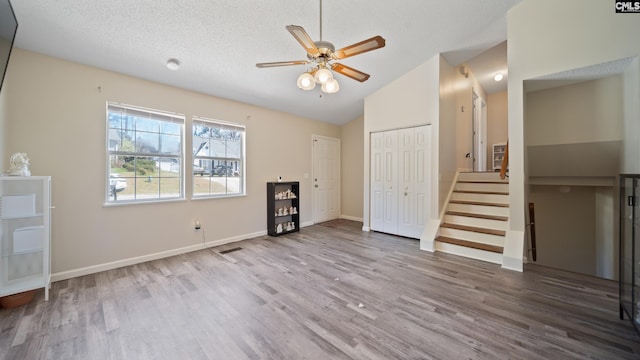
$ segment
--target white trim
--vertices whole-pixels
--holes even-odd
[[[362,229],[362,231],[366,232],[370,232],[370,230],[371,232],[370,227],[366,226],[363,226]]]
[[[519,272],[523,272],[523,260],[521,259],[505,256],[503,254],[502,264],[502,268],[510,270]]]
[[[301,227],[306,227],[314,225],[313,219],[312,221],[308,221],[303,223],[301,221],[300,227],[303,228]]]
[[[451,186],[450,187],[448,194],[444,203],[445,205],[440,212],[439,217],[439,222],[442,223],[442,221],[446,212],[451,198],[458,180],[459,175],[461,171],[457,171],[455,175]]]
[[[223,245],[244,240],[267,235],[266,230],[254,233],[236,236],[228,238],[211,241],[189,246],[160,252],[141,256],[124,259],[77,269],[56,273],[51,275],[51,281],[55,282],[96,273],[128,266],[178,255],[186,253]]]

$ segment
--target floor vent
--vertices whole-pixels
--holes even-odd
[[[240,247],[237,247],[233,248],[225,250],[219,252],[219,254],[226,254],[237,251],[242,250],[242,248]]]

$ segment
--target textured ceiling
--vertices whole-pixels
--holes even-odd
[[[399,1],[377,0],[323,0],[323,40],[331,41],[337,49],[379,34],[386,39],[386,47],[347,59],[340,62],[372,75],[368,81],[361,83],[339,75],[340,91],[335,94],[324,94],[320,90],[302,91],[295,86],[298,75],[306,70],[306,65],[261,69],[255,68],[255,63],[306,59],[304,50],[284,28],[291,24],[303,26],[314,40],[319,40],[319,0],[286,0],[268,1],[246,0],[13,0],[13,4],[19,23],[16,47],[183,88],[332,123],[343,124],[361,115],[365,97],[437,54],[442,52],[453,66],[461,63],[506,40],[506,11],[521,0],[413,0]],[[168,70],[165,65],[169,58],[178,58],[182,64],[178,71]],[[472,68],[480,79],[482,74]]]

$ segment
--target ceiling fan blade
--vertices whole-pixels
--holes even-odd
[[[256,67],[261,68],[265,68],[282,66],[301,65],[305,65],[309,63],[309,61],[303,60],[299,60],[297,61],[288,61],[276,62],[262,63],[258,63],[257,62]]]
[[[313,57],[319,56],[320,52],[311,38],[304,29],[303,27],[295,25],[289,25],[285,27],[303,47],[307,52],[307,53]]]
[[[333,59],[342,59],[357,55],[366,52],[380,48],[385,47],[385,39],[380,36],[376,36],[371,38],[337,50],[333,54]]]
[[[351,78],[358,81],[363,82],[367,80],[371,76],[356,69],[337,63],[331,65],[332,70],[343,75]]]

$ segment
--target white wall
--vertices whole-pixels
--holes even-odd
[[[640,80],[640,60],[636,57],[623,75],[624,101],[624,150],[622,162],[622,172],[630,174],[633,173],[640,173],[640,100]],[[636,50],[637,55],[640,50]]]
[[[505,256],[510,258],[506,267],[522,269],[523,243],[525,228],[525,186],[526,182],[525,163],[524,98],[523,84],[525,80],[616,60],[637,56],[640,52],[640,42],[636,39],[640,29],[640,20],[628,14],[616,14],[612,2],[596,0],[525,0],[510,10],[508,14],[509,105],[510,177],[510,227],[506,235]],[[625,130],[627,134],[631,125],[637,126],[640,103],[638,68],[639,64],[635,62],[629,78],[625,77],[625,98],[632,100],[625,102]],[[640,171],[640,162],[627,161],[627,171]],[[636,135],[628,134],[626,142],[636,144],[640,141]],[[627,148],[639,149],[638,144]],[[634,160],[640,158],[634,154]]]
[[[299,180],[301,184],[300,211],[302,224],[311,223],[311,179],[304,179],[304,173],[312,174],[311,140],[312,134],[340,138],[340,128],[334,125],[188,91],[16,49],[13,54],[8,75],[10,79],[8,113],[4,149],[6,153],[21,151],[29,153],[32,175],[51,175],[53,188],[52,265],[58,279],[125,263],[128,259],[200,246],[204,242],[219,243],[263,234],[266,230],[266,181],[274,181],[279,174],[286,180]],[[112,101],[186,114],[186,134],[190,134],[190,116],[195,115],[245,124],[247,128],[247,196],[242,197],[103,207],[106,186],[105,105],[106,101]],[[193,223],[197,218],[202,223],[204,231],[194,232]],[[185,189],[190,193],[191,179],[187,176]],[[186,164],[190,163],[190,155],[187,151]],[[190,149],[189,139],[185,148]]]
[[[437,134],[438,112],[438,77],[440,56],[436,56],[398,79],[365,98],[364,113],[364,142],[363,205],[363,229],[368,230],[370,207],[369,199],[370,177],[370,133],[375,132],[428,124],[432,124],[432,134]],[[437,171],[432,173],[432,187],[431,212],[432,216],[437,215],[437,191],[438,181],[433,179],[437,179]],[[432,141],[432,168],[437,168],[438,145],[434,135]]]
[[[364,136],[364,115],[349,122],[341,127],[341,218],[357,221],[363,221],[363,198],[362,185],[364,181],[363,176],[364,156],[363,152]]]
[[[7,89],[9,80],[7,76],[5,76],[4,83],[0,92],[0,140],[2,141],[0,144],[0,173],[4,173],[9,169],[5,166],[8,166],[8,160],[5,154],[6,140],[5,142],[8,114],[8,97],[7,95],[8,91]]]

